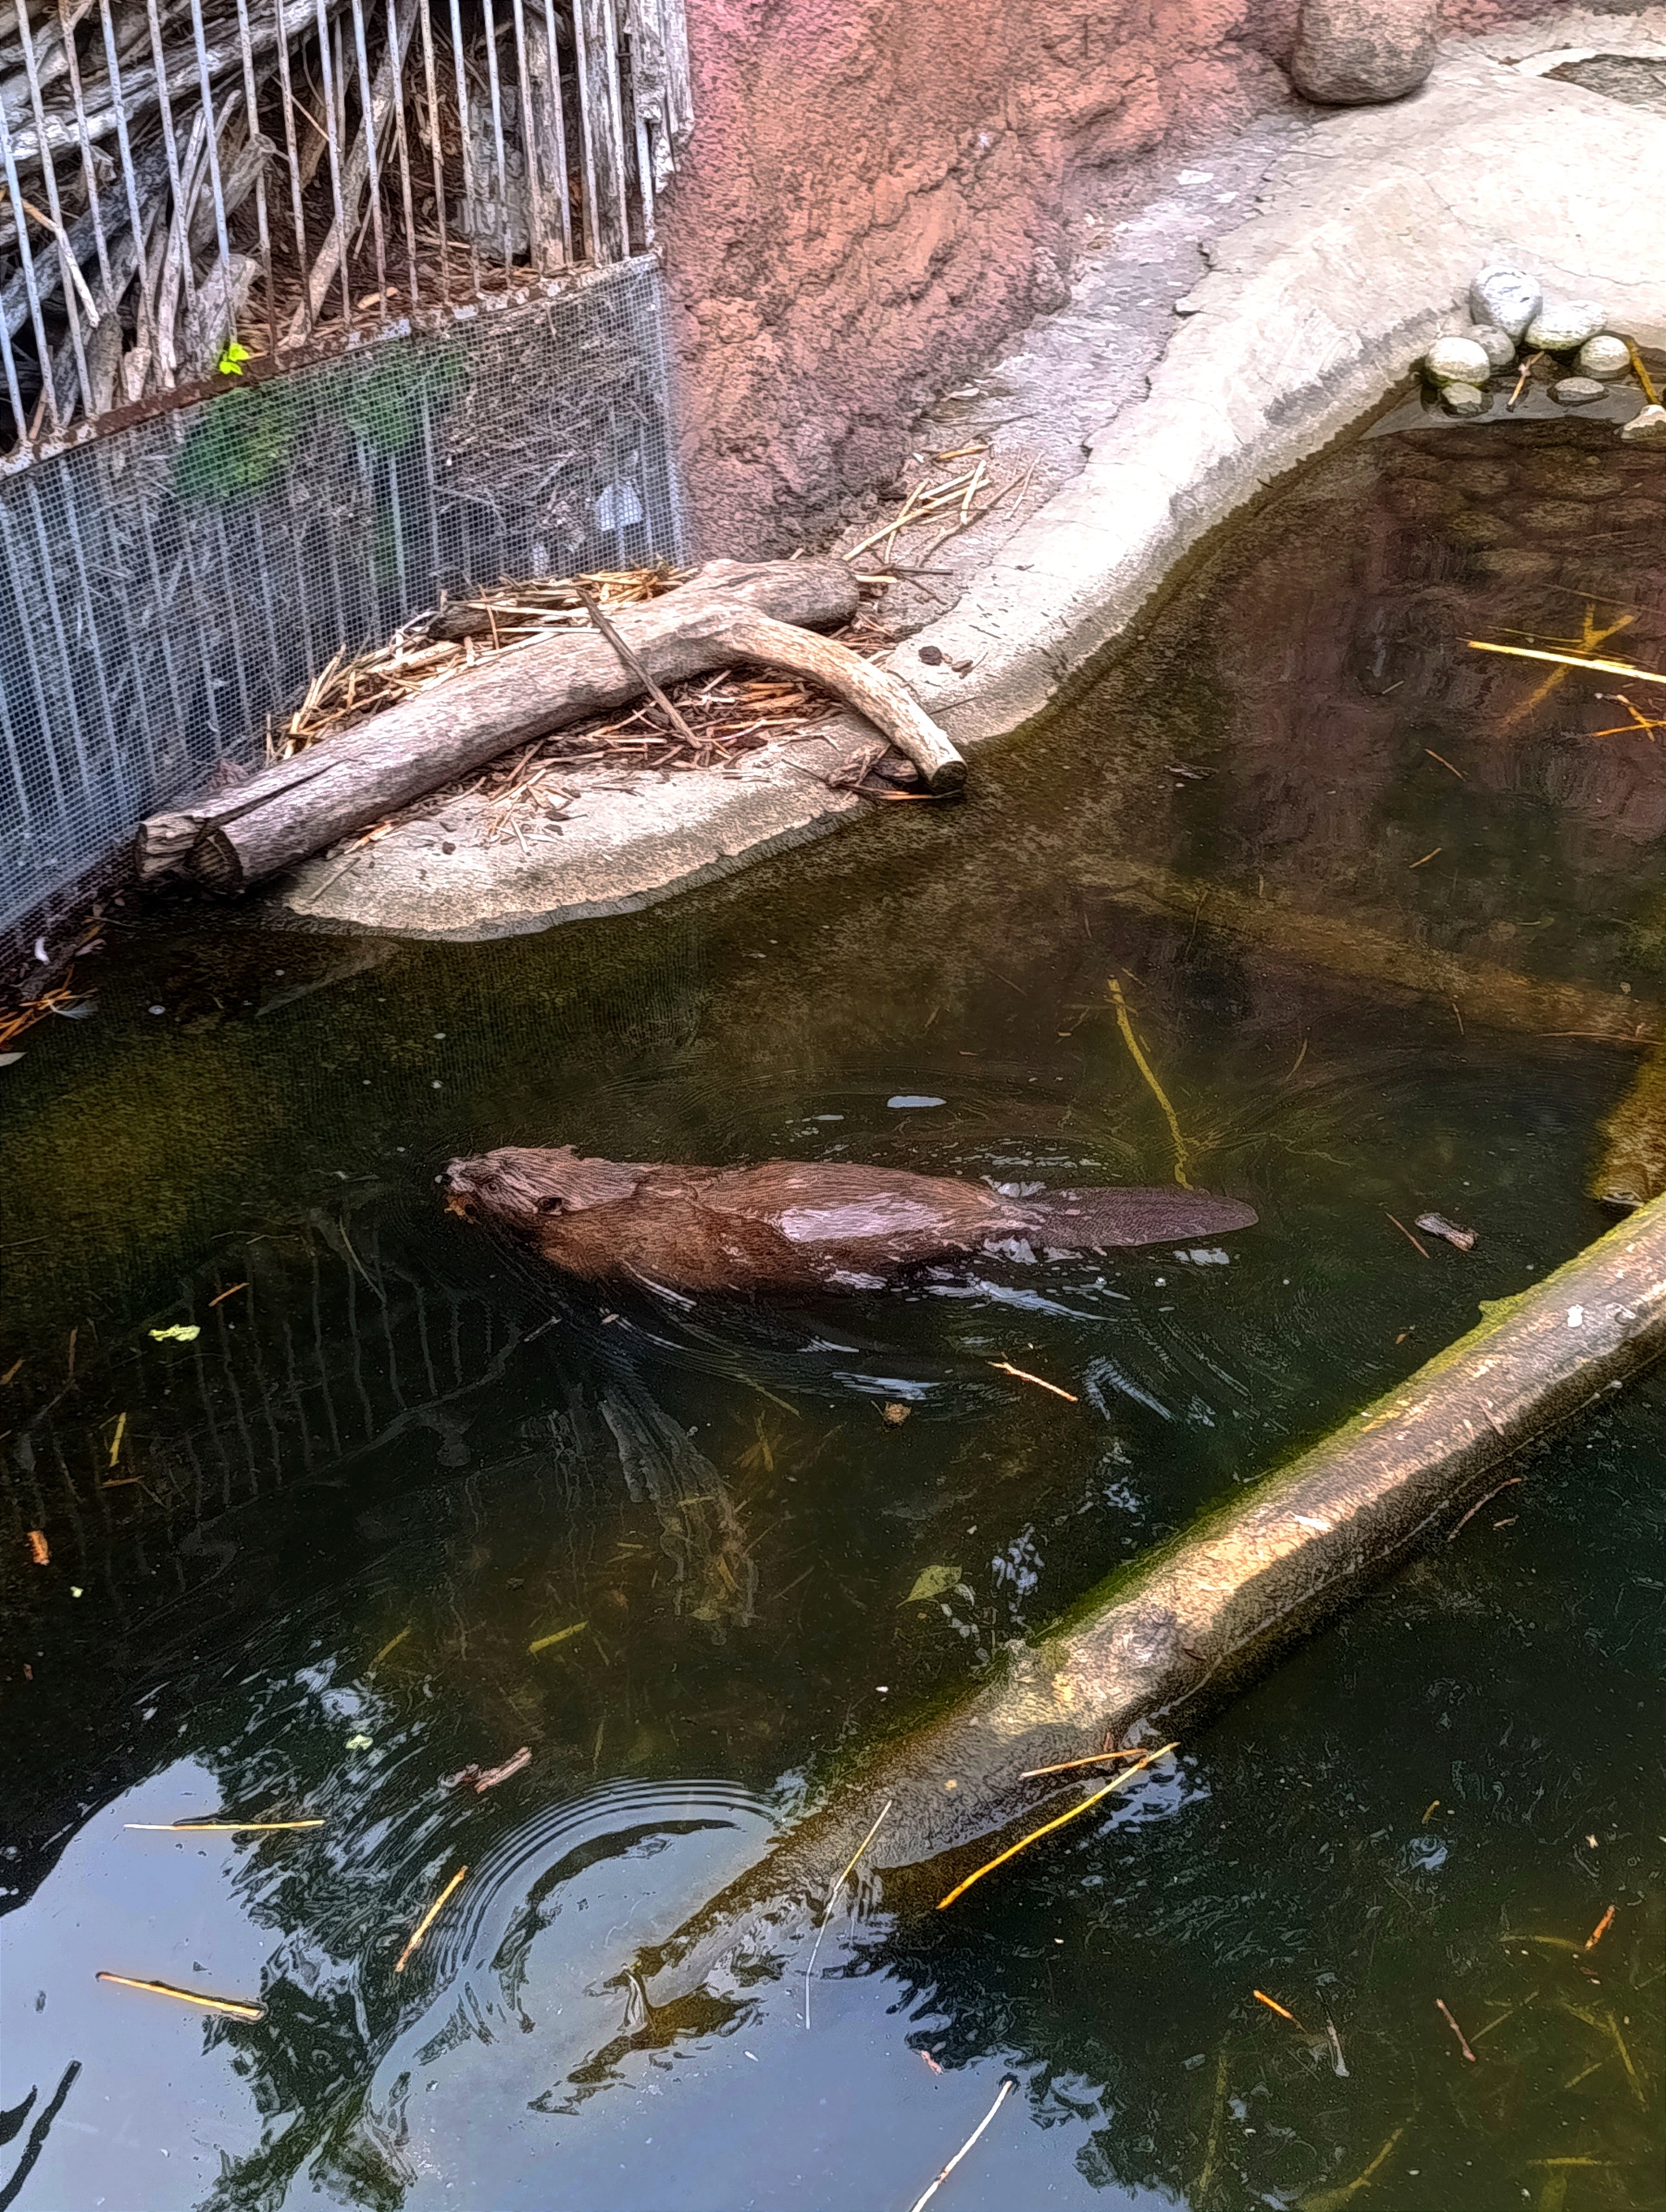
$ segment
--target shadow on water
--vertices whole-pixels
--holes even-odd
[[[1024,2090],[950,2184],[958,2202],[1551,2211],[1661,2204],[1663,1384],[1651,1381],[1543,1448],[1462,1535],[1285,1666],[1153,1777],[939,1915],[900,1917],[859,1875],[807,1976],[745,1927],[701,1989],[653,2004],[631,1965],[751,1859],[846,1751],[966,1684],[1106,1573],[1396,1379],[1610,1219],[1588,1196],[1617,1108],[1651,1132],[1650,1054],[1584,1033],[1666,1033],[1666,787],[1643,697],[1467,651],[1466,637],[1587,638],[1649,665],[1666,663],[1666,490],[1660,461],[1581,427],[1417,433],[1336,455],[1234,534],[1067,717],[991,754],[964,808],[908,809],[657,914],[495,945],[368,947],[187,907],[133,925],[105,958],[98,1021],[35,1035],[7,1084],[3,1598],[7,1826],[0,2203],[271,2209],[316,2195],[368,2207],[908,2203],[976,2123],[1009,2069]],[[1113,980],[1180,1127],[1195,1181],[1251,1200],[1262,1225],[1216,1244],[1034,1264],[1015,1252],[886,1294],[803,1306],[628,1297],[572,1286],[441,1212],[432,1180],[448,1157],[507,1141],[568,1141],[623,1159],[855,1158],[1011,1183],[1169,1179],[1174,1133],[1124,1042]],[[103,1969],[264,2004],[252,2023],[94,1984]],[[318,1831],[181,1836],[126,1823],[321,1817]],[[400,1951],[459,1866],[468,1875],[403,1972]],[[1467,1255],[1414,1230],[1429,1208],[1479,1231]],[[1003,1358],[1073,1393],[1068,1403],[994,1368]],[[454,1776],[529,1758],[484,1794]],[[1384,971],[1386,939],[1426,963]]]

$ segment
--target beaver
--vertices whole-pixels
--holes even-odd
[[[517,1233],[564,1273],[599,1283],[635,1281],[685,1294],[723,1291],[794,1292],[878,1288],[907,1269],[964,1257],[1019,1240],[1054,1254],[1215,1236],[1255,1224],[1256,1211],[1235,1200],[1183,1188],[1069,1189],[1017,1200],[980,1182],[851,1164],[778,1161],[733,1169],[617,1162],[581,1157],[571,1147],[508,1147],[453,1162],[442,1177],[448,1211]]]

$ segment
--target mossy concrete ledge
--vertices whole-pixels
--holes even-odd
[[[685,1987],[718,1955],[788,1926],[825,1899],[830,1883],[882,1807],[891,1807],[862,1860],[869,1871],[888,1871],[887,1903],[933,1905],[1003,1831],[1036,1824],[1066,1796],[1101,1787],[1114,1766],[1025,1783],[1025,1771],[1099,1751],[1108,1735],[1119,1744],[1183,1739],[1210,1711],[1336,1612],[1355,1601],[1423,1543],[1449,1533],[1516,1452],[1666,1352],[1666,1197],[1654,1201],[1528,1291],[1489,1310],[1481,1325],[1293,1462],[1090,1593],[1071,1619],[1033,1647],[1013,1646],[996,1675],[973,1694],[857,1760],[826,1798],[647,1966]]]

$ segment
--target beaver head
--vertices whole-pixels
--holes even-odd
[[[480,1218],[525,1232],[535,1229],[541,1218],[615,1204],[633,1195],[645,1170],[640,1167],[579,1157],[572,1146],[554,1148],[503,1146],[479,1157],[453,1160],[441,1178],[447,1210],[469,1219]]]

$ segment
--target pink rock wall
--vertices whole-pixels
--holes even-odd
[[[1032,314],[1061,304],[1067,289],[1063,219],[1084,198],[1137,193],[1142,167],[1291,96],[1278,62],[1294,41],[1295,0],[689,0],[696,130],[662,221],[679,376],[679,438],[691,538],[699,552],[757,556],[786,550],[832,520],[842,497],[894,472],[911,415]],[[1448,17],[1468,27],[1512,11],[1495,0],[1445,0]]]

